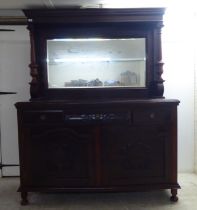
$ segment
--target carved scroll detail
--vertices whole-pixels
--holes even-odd
[[[163,86],[164,81],[162,78],[163,71],[163,67],[164,63],[162,61],[162,56],[161,39],[161,29],[163,26],[163,24],[158,22],[157,27],[154,32],[154,47],[155,45],[154,52],[154,80],[151,85],[151,95],[158,98],[158,97],[162,98],[163,97],[164,89],[164,84]]]
[[[157,95],[161,97],[163,96],[164,90],[164,86],[163,84],[164,80],[162,78],[163,71],[163,67],[164,63],[162,61],[158,61],[156,64],[156,69],[157,69],[156,73],[157,89],[156,88],[157,92]]]
[[[39,87],[39,83],[38,79],[39,81],[38,74],[38,66],[36,62],[35,47],[35,42],[33,34],[33,30],[34,30],[32,25],[30,24],[29,23],[28,28],[30,32],[30,37],[31,49],[30,54],[31,52],[31,63],[29,65],[30,70],[30,74],[32,78],[31,82],[29,83],[30,85],[30,91],[31,99],[33,98],[37,98]]]

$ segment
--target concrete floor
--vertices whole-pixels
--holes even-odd
[[[52,194],[30,193],[29,198],[30,204],[27,206],[20,206],[20,194],[16,192],[19,184],[19,178],[0,178],[0,210],[197,210],[197,175],[191,174],[179,174],[179,184],[181,185],[182,189],[178,191],[179,201],[176,203],[170,202],[169,199],[170,194],[169,190],[149,192],[127,193],[109,193],[75,194]]]

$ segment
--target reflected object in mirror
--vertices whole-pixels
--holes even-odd
[[[137,76],[138,75],[134,72],[126,71],[122,73],[121,74],[121,85],[124,86],[135,86],[139,84]]]
[[[107,80],[104,82],[104,86],[120,86],[120,81],[112,80]]]
[[[103,86],[102,80],[101,82],[97,77],[95,80],[90,80],[92,81],[88,82],[88,86]]]
[[[87,82],[88,84],[87,80],[81,79],[77,79],[79,80],[72,80],[69,82],[65,82],[65,86],[68,87],[80,87],[87,86]]]

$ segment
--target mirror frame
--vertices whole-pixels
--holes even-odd
[[[31,100],[66,100],[77,99],[81,100],[92,99],[123,99],[156,98],[162,98],[164,89],[163,84],[164,81],[161,77],[163,70],[163,66],[161,50],[161,29],[163,25],[163,20],[164,8],[143,8],[139,9],[74,9],[52,10],[23,10],[28,19],[28,29],[30,30],[31,48],[31,62],[30,67],[32,79],[30,83],[30,90]],[[48,88],[47,73],[47,65],[46,61],[47,55],[47,39],[70,38],[146,38],[146,86],[137,88],[129,87],[97,88],[58,88],[52,89]]]

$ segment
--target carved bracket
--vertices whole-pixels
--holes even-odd
[[[164,84],[163,86],[164,80],[162,78],[163,71],[163,67],[164,63],[162,61],[158,61],[158,63],[156,63],[155,68],[156,68],[155,83],[155,91],[154,96],[161,97],[163,97],[164,89]]]
[[[30,92],[31,98],[36,98],[38,97],[39,85],[39,79],[38,70],[38,66],[36,62],[36,57],[35,46],[35,42],[33,34],[33,31],[34,29],[31,23],[28,24],[28,29],[30,32],[30,37],[31,49],[30,54],[31,52],[31,62],[29,66],[30,70],[30,74],[32,78],[31,82],[29,83],[30,85]]]
[[[164,88],[164,81],[162,78],[163,71],[163,67],[164,63],[162,61],[162,57],[161,40],[161,28],[163,27],[163,23],[162,22],[158,22],[157,25],[156,29],[154,31],[154,67],[154,79],[150,85],[150,94],[152,97],[159,98],[163,98]]]

